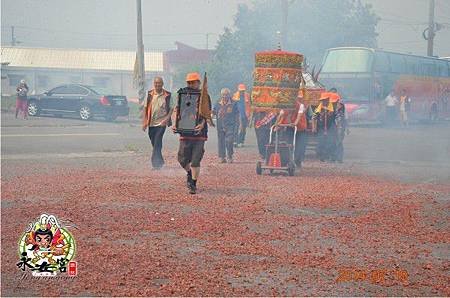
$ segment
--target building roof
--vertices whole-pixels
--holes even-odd
[[[169,50],[165,52],[166,62],[168,72],[169,71],[174,71],[178,66],[192,64],[197,64],[206,63],[211,61],[215,50],[199,49],[195,48],[180,42],[175,42],[176,46],[176,50]]]
[[[136,53],[132,51],[101,50],[93,49],[32,48],[20,47],[5,47],[1,46],[1,63],[7,63],[8,67],[41,68],[47,68],[89,70],[133,71],[135,62]],[[163,72],[163,52],[145,52],[145,66],[146,72]]]

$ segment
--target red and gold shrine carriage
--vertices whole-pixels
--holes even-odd
[[[302,69],[303,55],[295,53],[278,50],[276,51],[258,52],[255,56],[255,69],[253,73],[252,105],[253,111],[287,109],[295,109],[295,105],[302,80]]]
[[[252,110],[255,112],[263,111],[272,112],[276,112],[281,109],[288,110],[294,110],[302,81],[302,71],[303,55],[296,53],[278,50],[255,53],[255,69],[253,73],[253,86],[251,100]],[[258,161],[256,169],[257,174],[261,174],[263,170],[268,170],[272,172],[275,170],[287,171],[290,176],[294,175],[295,169],[295,164],[293,160],[293,155],[295,144],[295,140],[293,145],[288,143],[279,141],[279,132],[272,127],[270,131],[270,140],[266,147],[265,163]],[[274,141],[272,137],[275,133]]]

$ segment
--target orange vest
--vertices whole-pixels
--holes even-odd
[[[143,114],[142,128],[146,128],[150,125],[152,113],[152,103],[151,105],[152,98],[155,92],[153,88],[152,90],[148,91],[147,98],[145,99],[146,101],[146,107],[144,107]],[[167,99],[167,95],[168,96],[171,94],[169,92],[163,89],[163,93],[165,98]]]
[[[281,119],[280,124],[286,124],[295,123],[298,113],[300,107],[300,103],[296,102],[296,109],[294,110],[285,110],[285,114],[283,115]],[[305,110],[300,119],[296,127],[297,127],[297,131],[302,131],[306,130],[307,126],[306,113],[306,108],[305,106]]]

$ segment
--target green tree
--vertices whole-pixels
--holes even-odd
[[[360,0],[289,0],[287,44],[284,50],[299,52],[305,55],[309,63],[319,64],[325,49],[334,47],[347,46],[360,46],[375,47],[377,34],[375,30],[378,20],[370,5],[363,5]],[[234,90],[237,84],[243,82],[249,85],[252,81],[252,71],[254,63],[254,55],[256,51],[276,49],[279,41],[277,31],[281,31],[281,5],[279,0],[255,0],[251,6],[240,5],[234,21],[234,29],[225,28],[224,33],[220,36],[214,58],[209,68],[210,80],[215,86],[226,87]]]

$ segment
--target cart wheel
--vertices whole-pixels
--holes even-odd
[[[290,162],[288,166],[288,175],[290,176],[294,176],[295,172],[295,164],[292,162]]]
[[[256,171],[257,175],[261,175],[262,173],[262,165],[260,161],[259,160],[256,164]]]

